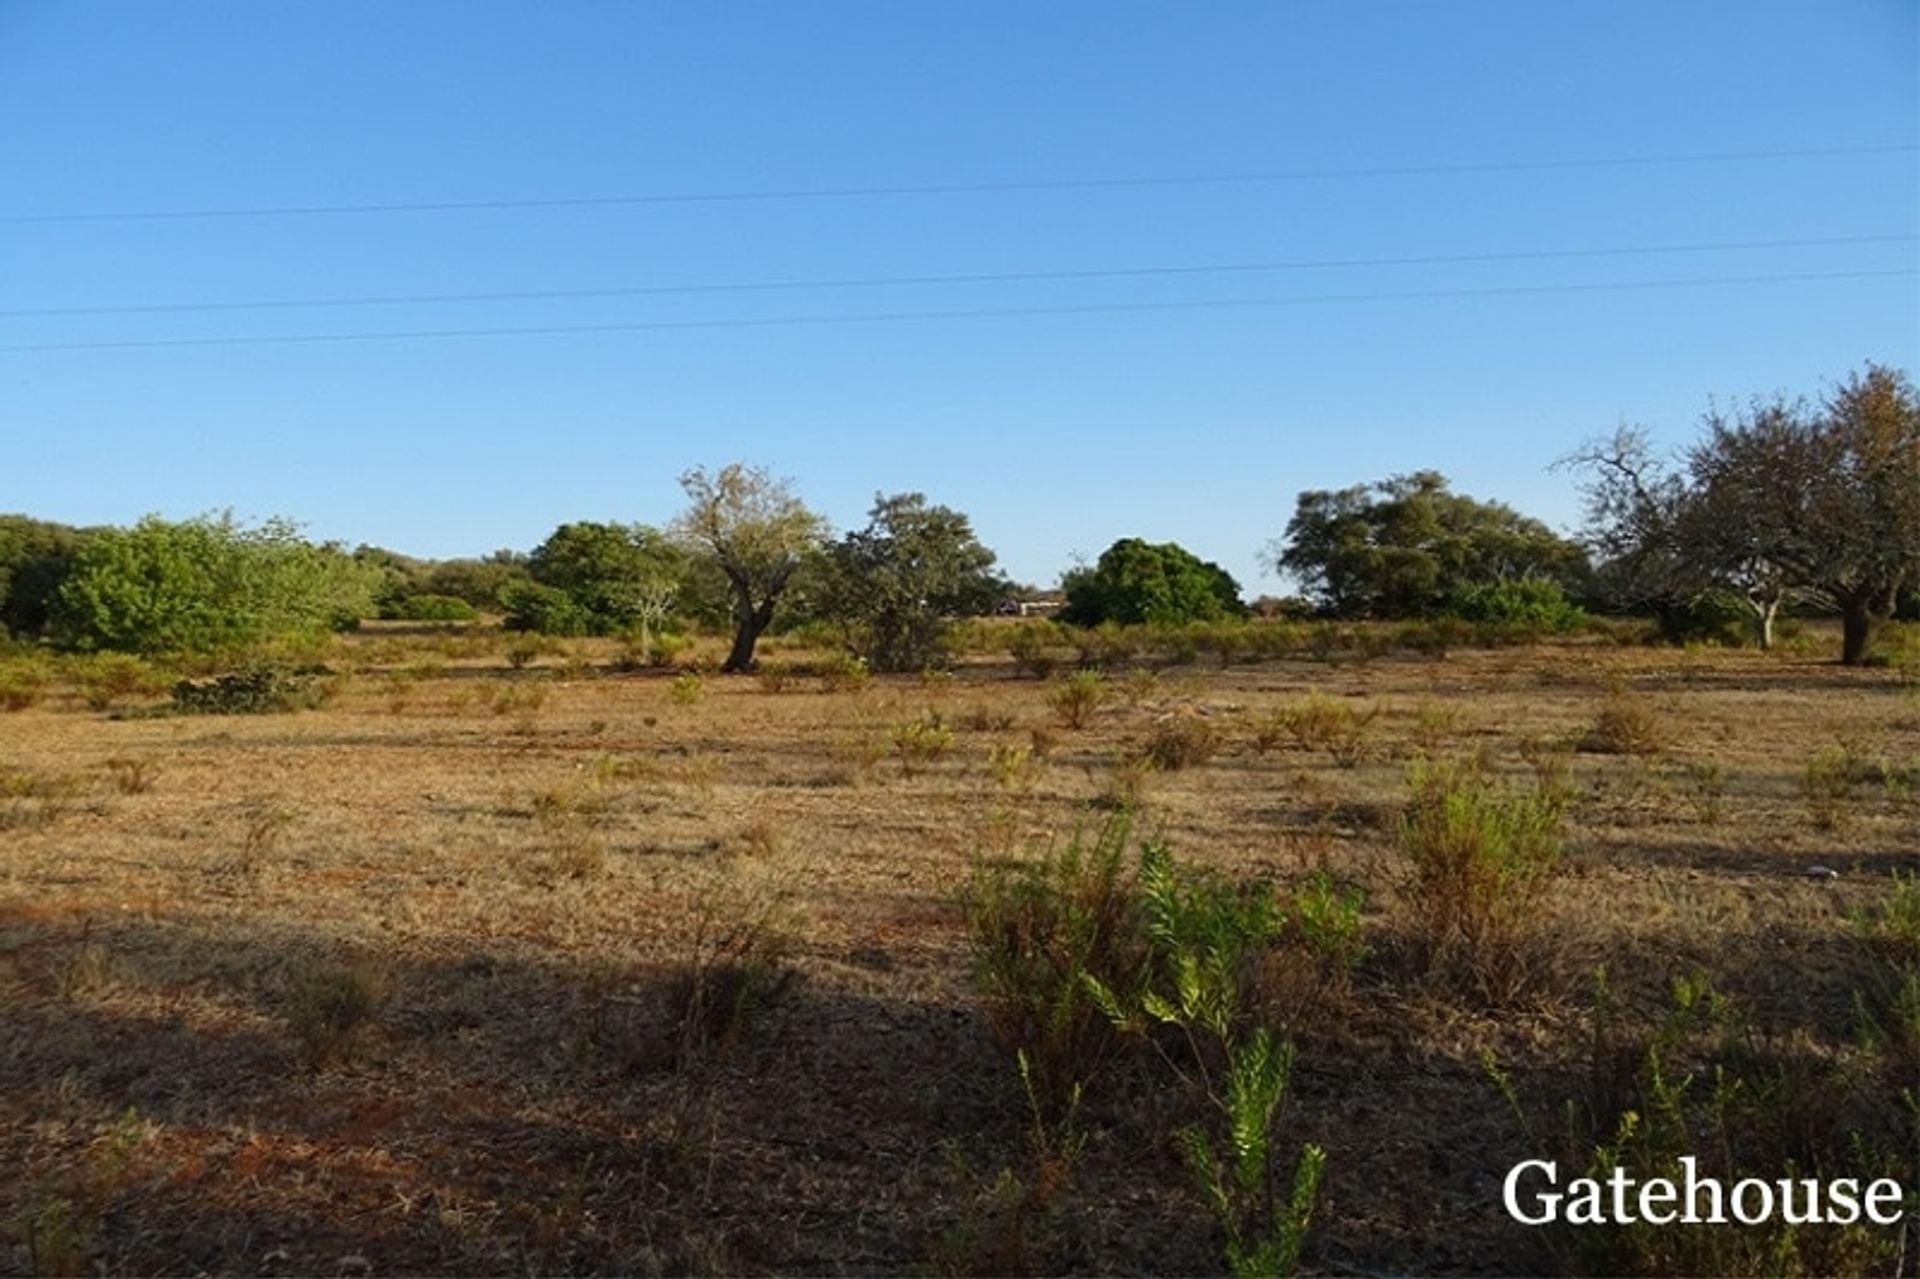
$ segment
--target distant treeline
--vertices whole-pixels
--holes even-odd
[[[1585,479],[1590,520],[1577,543],[1506,505],[1454,493],[1440,473],[1423,470],[1337,491],[1303,491],[1267,562],[1300,585],[1300,596],[1247,603],[1232,576],[1176,544],[1124,538],[1060,579],[1058,620],[1071,626],[1179,628],[1259,615],[1342,620],[1459,621],[1533,635],[1574,630],[1591,614],[1650,617],[1669,640],[1772,643],[1775,618],[1789,611],[1836,613],[1843,621],[1843,660],[1866,661],[1876,626],[1892,616],[1920,617],[1920,399],[1904,373],[1870,365],[1816,404],[1779,398],[1707,417],[1701,441],[1669,465],[1651,454],[1644,434],[1627,429],[1568,458]],[[746,464],[682,476],[689,506],[665,526],[572,521],[530,550],[432,562],[378,547],[312,543],[284,518],[244,526],[225,514],[86,530],[18,515],[0,516],[0,626],[11,640],[78,650],[156,654],[218,651],[320,635],[374,617],[449,624],[497,616],[510,628],[560,635],[622,634],[648,649],[687,627],[732,630],[729,670],[752,666],[755,640],[770,629],[812,628],[882,670],[918,669],[945,659],[953,620],[999,612],[1047,593],[1008,582],[964,515],[913,492],[877,497],[866,526],[835,539],[785,482]]]

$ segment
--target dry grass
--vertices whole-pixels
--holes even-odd
[[[1337,983],[1299,967],[1270,979],[1277,1018],[1301,1036],[1287,1125],[1328,1150],[1328,1191],[1305,1255],[1309,1269],[1537,1271],[1550,1263],[1487,1189],[1528,1149],[1479,1065],[1492,1049],[1523,1084],[1585,1070],[1580,1007],[1603,960],[1623,1001],[1656,1005],[1674,971],[1710,970],[1773,1032],[1834,1048],[1853,1041],[1861,924],[1920,846],[1920,806],[1906,789],[1916,706],[1898,670],[1848,671],[1790,655],[1571,647],[1251,664],[1116,680],[1079,727],[1057,726],[1048,683],[1021,677],[1000,648],[935,683],[865,675],[810,696],[811,680],[702,677],[699,698],[677,704],[668,670],[559,681],[539,650],[513,671],[512,639],[370,635],[347,639],[328,665],[358,675],[324,708],[283,715],[109,719],[54,682],[0,722],[0,1171],[36,1233],[0,1225],[0,1269],[332,1272],[351,1254],[376,1271],[909,1271],[937,1265],[968,1210],[1028,1146],[1026,1109],[974,987],[962,891],[983,851],[1064,846],[1108,786],[1195,865],[1296,890],[1317,873],[1362,897],[1354,962]],[[1473,747],[1503,788],[1548,784],[1567,799],[1562,868],[1533,911],[1531,993],[1491,1010],[1412,973],[1398,944],[1417,903],[1395,841],[1412,757]],[[1034,1268],[1193,1272],[1219,1261],[1166,1133],[1192,1113],[1116,1104],[1083,1117],[1095,1135],[1026,1242]],[[1575,753],[1615,684],[1640,691],[1686,756]],[[1809,820],[1806,768],[1843,730],[1854,745],[1850,790],[1837,832]],[[1319,696],[1367,721],[1351,751],[1316,728],[1247,750],[1249,731]],[[1176,767],[1133,763],[1174,705],[1175,722],[1246,726]],[[131,1110],[147,1135],[116,1181],[90,1180],[89,1159]],[[937,720],[951,743],[907,765],[892,729]],[[782,894],[778,927],[753,929],[768,883]],[[389,713],[388,675],[412,680],[404,713]],[[603,671],[619,656],[612,643],[571,657]]]

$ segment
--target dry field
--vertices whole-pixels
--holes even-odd
[[[1551,1097],[1585,1071],[1596,968],[1626,1003],[1657,1004],[1673,975],[1702,970],[1771,1033],[1831,1047],[1855,1037],[1856,919],[1920,862],[1920,689],[1897,669],[1846,670],[1806,655],[1564,646],[1115,673],[1079,727],[1058,707],[1059,687],[982,657],[947,675],[831,687],[815,674],[721,679],[617,672],[591,644],[514,670],[497,640],[365,635],[342,641],[334,696],[321,709],[274,715],[117,717],[57,697],[0,719],[0,1271],[264,1273],[1218,1271],[1221,1243],[1167,1138],[1180,1106],[1123,1062],[1083,1116],[1084,1151],[1042,1208],[1007,1191],[1029,1163],[1029,1113],[1014,1066],[991,1040],[972,979],[965,892],[976,867],[1097,828],[1123,802],[1185,862],[1290,887],[1318,870],[1364,890],[1367,955],[1343,984],[1302,992],[1284,1026],[1300,1045],[1281,1140],[1325,1147],[1328,1171],[1304,1264],[1320,1272],[1539,1271],[1562,1263],[1499,1210],[1500,1177],[1537,1152],[1482,1064],[1489,1051],[1528,1096]],[[1395,843],[1412,758],[1477,752],[1515,780],[1550,774],[1568,786],[1567,847],[1512,992],[1491,1001],[1426,981],[1403,960],[1409,877]],[[1347,739],[1307,740],[1272,717],[1313,694],[1357,712]],[[1193,749],[1173,768],[1128,763],[1172,726]],[[1890,762],[1822,788],[1820,758]]]

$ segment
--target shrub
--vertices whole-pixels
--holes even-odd
[[[1175,771],[1204,764],[1221,749],[1222,735],[1217,726],[1210,721],[1195,715],[1177,715],[1163,719],[1155,725],[1142,750],[1144,757],[1160,770]]]
[[[148,653],[233,651],[276,639],[322,636],[346,621],[370,614],[382,575],[377,566],[357,561],[333,548],[305,542],[292,522],[276,519],[249,529],[226,515],[173,523],[150,516],[131,528],[94,532],[81,544],[59,593],[52,629],[61,641],[84,650],[109,649]]]
[[[1496,583],[1471,585],[1457,592],[1450,602],[1449,611],[1466,621],[1512,628],[1534,633],[1564,633],[1576,630],[1585,622],[1585,614],[1567,599],[1561,584],[1554,579],[1541,577],[1503,578]]]
[[[107,710],[117,701],[130,697],[158,695],[168,687],[165,677],[142,659],[126,653],[103,653],[75,659],[69,666],[69,672],[85,704],[92,710]]]
[[[1147,957],[1135,874],[1124,864],[1131,824],[1119,817],[1107,823],[1090,842],[1078,831],[1067,845],[1012,864],[977,864],[966,895],[975,982],[985,1001],[989,1030],[997,1045],[1011,1057],[1024,1059],[1036,1105],[1053,1121],[1065,1115],[1117,1046],[1116,1028],[1095,1003],[1088,978],[1110,992],[1131,993],[1142,978]]]
[[[1633,1027],[1602,984],[1588,1037],[1592,1059],[1585,1085],[1552,1100],[1536,1123],[1511,1080],[1489,1061],[1489,1070],[1535,1145],[1559,1139],[1562,1176],[1609,1181],[1618,1170],[1633,1184],[1660,1177],[1683,1186],[1689,1177],[1681,1159],[1692,1159],[1696,1175],[1730,1189],[1749,1178],[1777,1186],[1781,1180],[1856,1178],[1862,1187],[1885,1176],[1910,1186],[1915,1134],[1910,1076],[1893,1075],[1869,1048],[1821,1052],[1767,1036],[1701,976],[1674,981],[1670,1005],[1651,1027]],[[1641,1215],[1583,1225],[1571,1212],[1547,1227],[1549,1243],[1570,1272],[1612,1274],[1815,1275],[1896,1273],[1901,1264],[1903,1231],[1864,1224],[1809,1223],[1785,1211],[1753,1224],[1656,1225]]]
[[[1272,723],[1285,729],[1302,749],[1325,749],[1338,765],[1344,768],[1353,768],[1365,758],[1370,748],[1369,736],[1381,709],[1375,705],[1362,712],[1347,701],[1314,692],[1277,712]]]
[[[1142,850],[1139,878],[1145,929],[1151,947],[1147,981],[1135,993],[1112,990],[1092,975],[1086,980],[1096,1000],[1115,1026],[1141,1035],[1178,1077],[1189,1084],[1209,1111],[1208,1122],[1178,1129],[1174,1139],[1210,1213],[1226,1236],[1226,1263],[1237,1276],[1287,1275],[1295,1271],[1324,1170],[1325,1152],[1310,1143],[1301,1148],[1288,1191],[1281,1193],[1280,1159],[1273,1134],[1290,1077],[1292,1047],[1252,1020],[1260,961],[1283,926],[1284,916],[1271,889],[1260,883],[1242,888],[1210,874],[1179,869],[1164,844],[1148,843]],[[1173,1049],[1148,1032],[1157,1024],[1180,1032]]]
[[[479,614],[473,605],[463,598],[451,595],[422,593],[403,597],[382,612],[393,619],[420,622],[464,623],[478,620]]]
[[[295,974],[287,995],[287,1018],[292,1031],[304,1047],[309,1064],[317,1069],[346,1056],[384,1009],[392,993],[391,973],[369,961],[361,960],[342,963],[314,964]]]
[[[1419,948],[1431,971],[1453,979],[1464,979],[1487,995],[1509,992],[1517,982],[1518,945],[1538,909],[1561,852],[1562,800],[1558,792],[1542,782],[1525,791],[1510,790],[1490,777],[1479,760],[1415,762],[1411,770],[1412,796],[1399,826],[1398,845],[1413,871],[1412,901]]]
[[[499,603],[505,614],[504,624],[507,629],[556,636],[579,636],[591,633],[595,628],[594,617],[561,588],[515,579],[500,589]]]
[[[1077,671],[1052,687],[1048,694],[1048,702],[1063,725],[1075,729],[1084,728],[1097,708],[1106,700],[1107,686],[1104,678],[1096,671]]]
[[[0,710],[9,712],[25,710],[38,703],[50,681],[50,671],[44,659],[0,659]]]
[[[184,714],[256,714],[279,713],[317,707],[326,698],[327,688],[310,673],[267,661],[205,679],[179,681],[172,690],[173,709]]]
[[[1044,679],[1050,675],[1057,664],[1050,647],[1061,639],[1060,628],[1051,621],[1023,622],[1012,631],[1007,643],[1007,651],[1021,672],[1035,678]]]
[[[890,739],[904,769],[910,774],[916,766],[931,763],[943,756],[952,748],[954,737],[953,731],[936,712],[930,711],[924,715],[894,724],[890,731]]]
[[[669,686],[669,696],[678,705],[689,706],[698,702],[704,697],[706,689],[703,677],[696,672],[686,672],[674,677]]]
[[[731,1051],[742,1040],[759,1010],[778,998],[793,978],[786,961],[790,945],[783,896],[775,894],[742,905],[721,906],[717,900],[705,900],[697,910],[695,934],[669,977],[667,987],[668,1015],[673,1034],[672,1063],[677,1070],[715,1059]]]
[[[871,684],[871,674],[866,662],[857,656],[843,655],[827,664],[821,673],[823,690],[828,693],[861,693]]]
[[[1658,754],[1666,745],[1667,733],[1658,713],[1652,705],[1639,696],[1623,689],[1615,689],[1607,698],[1593,726],[1581,740],[1580,748],[1591,753],[1645,755]]]

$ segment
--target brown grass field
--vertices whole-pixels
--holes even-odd
[[[1832,1054],[1858,1038],[1859,920],[1920,857],[1920,685],[1899,668],[1843,669],[1819,654],[1562,645],[1120,672],[1081,728],[1064,723],[1047,682],[980,654],[948,674],[829,689],[816,674],[730,678],[618,672],[592,641],[513,670],[499,639],[374,632],[340,640],[332,698],[320,709],[273,715],[118,717],[55,694],[0,721],[0,1273],[1219,1272],[1221,1241],[1166,1137],[1183,1105],[1124,1058],[1087,1107],[1075,1166],[1043,1197],[1008,1190],[1030,1165],[1028,1110],[1014,1066],[991,1039],[972,977],[965,892],[978,864],[1068,841],[1132,796],[1138,833],[1162,832],[1181,861],[1289,888],[1319,870],[1364,890],[1367,955],[1346,979],[1295,992],[1282,1021],[1299,1046],[1280,1140],[1324,1146],[1328,1171],[1303,1263],[1317,1273],[1538,1272],[1568,1263],[1500,1210],[1500,1177],[1538,1152],[1482,1063],[1490,1052],[1526,1097],[1550,1103],[1589,1072],[1596,969],[1630,1007],[1656,1007],[1673,975],[1703,971],[1773,1039]],[[1508,992],[1489,999],[1431,981],[1406,960],[1409,878],[1395,842],[1413,758],[1481,752],[1502,776],[1565,775],[1566,848]],[[1259,725],[1314,692],[1374,716],[1342,757]],[[701,1018],[686,998],[747,952],[768,965],[754,1005]],[[1125,763],[1167,725],[1204,725],[1212,755],[1174,770]],[[1837,751],[1890,763],[1824,802],[1807,783],[1810,761]]]

